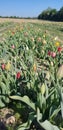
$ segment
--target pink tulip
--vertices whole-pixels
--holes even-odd
[[[6,69],[5,68],[5,66],[4,62],[1,66],[2,70]]]
[[[54,58],[56,57],[56,52],[51,52],[49,49],[48,54],[48,55]]]
[[[55,58],[56,56],[56,52],[52,52],[51,55],[51,57]]]
[[[10,46],[13,48],[11,49],[15,49],[15,46],[14,45]]]

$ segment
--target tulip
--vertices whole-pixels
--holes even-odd
[[[41,42],[41,37],[38,37],[37,41],[40,42]]]
[[[52,52],[51,55],[54,59],[56,56],[56,52]]]
[[[45,45],[47,43],[45,39],[41,42]]]
[[[5,64],[3,63],[1,67],[3,71],[5,68]]]
[[[12,32],[13,36],[15,33],[16,32]]]
[[[62,51],[62,47],[58,47],[58,52],[61,52]]]
[[[13,45],[10,47],[13,49],[16,47]]]
[[[37,67],[35,63],[34,62],[33,69],[35,72],[37,69]]]
[[[32,37],[31,38],[31,39],[34,43],[34,38]]]
[[[9,62],[5,65],[5,69],[9,71],[11,66],[10,62],[8,61]]]
[[[26,32],[25,31],[24,36],[28,36],[28,33]]]
[[[48,51],[48,55],[51,56],[51,51]]]
[[[58,69],[57,76],[59,79],[63,78],[63,63]]]
[[[19,71],[16,75],[16,77],[18,80],[21,76],[21,73]]]
[[[44,96],[46,89],[46,87],[44,83],[43,84],[40,89],[42,95],[43,94]]]
[[[56,47],[59,47],[60,45],[59,41],[58,43],[57,41],[55,44]]]

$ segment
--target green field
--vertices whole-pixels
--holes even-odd
[[[1,20],[0,27],[0,116],[1,114],[0,119],[3,124],[5,130],[15,130],[13,129],[20,130],[62,130],[63,128],[63,23],[59,22],[40,21],[38,20],[12,19],[6,19],[3,23]]]
[[[14,27],[17,27],[15,26],[23,22],[24,23],[28,23],[26,22],[30,23],[34,23],[32,24],[38,28],[42,29],[43,33],[47,30],[48,31],[48,35],[52,38],[53,38],[57,37],[60,42],[62,42],[63,40],[63,22],[51,22],[47,21],[35,20],[25,20],[21,21],[23,20],[18,20],[17,23],[15,19],[13,20],[14,19],[10,20],[11,19],[7,20],[3,20],[6,22],[0,23],[0,36],[1,38],[3,34],[4,35],[8,30],[12,30]],[[10,21],[11,21],[11,22],[10,23]]]

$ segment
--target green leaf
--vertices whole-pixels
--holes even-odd
[[[0,84],[0,107],[4,107],[6,103],[9,103],[8,93],[8,89],[6,85],[2,82]]]
[[[57,126],[53,125],[47,120],[45,120],[45,121],[41,123],[42,122],[38,122],[41,126],[43,128],[46,130],[60,130]]]
[[[18,96],[10,96],[11,99],[18,100],[23,102],[29,106],[35,111],[35,104],[30,100],[28,96],[22,96],[24,97]]]
[[[62,119],[63,117],[63,93],[61,91],[61,109]]]
[[[5,103],[3,102],[2,101],[2,96],[0,96],[0,108],[5,107]]]
[[[38,96],[37,102],[38,100],[38,107],[44,112],[45,111],[46,103],[46,99],[43,94],[39,93],[38,92],[37,98]]]
[[[56,108],[53,106],[52,106],[50,110],[50,116],[49,114],[50,118],[50,119],[55,117],[61,109],[60,107]]]
[[[61,65],[58,70],[57,74],[57,78],[60,79],[63,77],[63,65]]]
[[[17,130],[24,130],[30,128],[28,126],[28,122],[24,123],[17,128]]]
[[[42,118],[42,113],[40,113],[40,110],[37,106],[37,121],[41,120]]]
[[[35,117],[35,113],[34,112],[30,112],[32,113],[29,113],[28,121],[25,123],[24,123],[17,128],[17,130],[23,130],[27,129],[28,130],[29,129],[32,122]]]
[[[63,117],[63,102],[61,100],[61,109],[62,119]]]

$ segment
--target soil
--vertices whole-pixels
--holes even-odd
[[[0,109],[0,130],[7,130],[6,126],[9,125],[7,126],[15,124],[15,118],[13,114],[15,112],[11,109],[5,108],[1,108],[3,109]]]
[[[13,109],[9,109],[9,108],[3,108],[3,109],[0,109],[0,130],[8,130],[8,128],[10,126],[10,128],[12,128],[12,130],[13,130],[13,127],[15,129],[15,127],[17,125],[16,119],[14,115],[14,112]],[[37,121],[35,120],[32,122],[32,124],[31,124],[30,129],[27,130],[45,130],[41,128]],[[11,129],[10,129],[11,130]],[[26,130],[26,129],[25,129]]]

